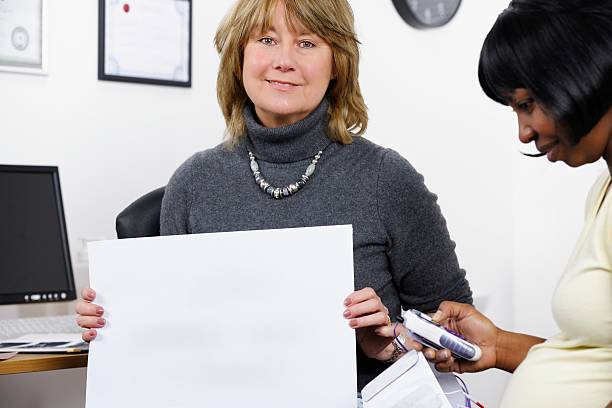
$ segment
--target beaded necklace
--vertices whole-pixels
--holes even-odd
[[[314,157],[310,164],[297,182],[288,185],[283,187],[275,187],[266,181],[260,171],[260,169],[255,157],[251,151],[249,151],[250,167],[256,183],[260,188],[263,191],[272,198],[277,199],[281,199],[297,193],[306,183],[314,173],[316,166],[323,152],[319,151]]]

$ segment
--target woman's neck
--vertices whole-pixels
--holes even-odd
[[[308,116],[309,112],[304,112],[296,113],[292,115],[277,115],[266,112],[266,111],[255,106],[254,108],[256,116],[259,122],[264,126],[268,128],[276,128],[289,126],[298,122],[302,120],[307,116]]]
[[[250,105],[245,107],[244,114],[245,124],[247,129],[246,148],[254,154],[257,159],[274,163],[289,163],[304,160],[311,160],[317,152],[323,150],[333,142],[327,137],[328,114],[329,102],[324,99],[318,107],[301,120],[286,126],[276,127],[265,127],[259,120],[254,107]]]
[[[603,119],[607,121],[606,127],[607,125],[608,140],[605,152],[603,158],[607,163],[609,171],[612,177],[612,108],[610,108]]]

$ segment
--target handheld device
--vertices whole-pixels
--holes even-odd
[[[439,350],[444,348],[448,349],[457,357],[472,361],[476,361],[480,359],[482,353],[479,347],[470,343],[464,339],[457,333],[450,331],[434,321],[427,315],[415,309],[410,309],[405,314],[403,324],[408,329],[414,340],[426,346]]]

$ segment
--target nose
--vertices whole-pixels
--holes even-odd
[[[519,139],[522,143],[527,144],[533,141],[537,138],[537,134],[530,124],[519,117],[518,121],[519,135]]]
[[[284,43],[278,48],[278,52],[273,63],[273,68],[283,73],[293,71],[296,69],[296,65],[293,46],[289,43]]]

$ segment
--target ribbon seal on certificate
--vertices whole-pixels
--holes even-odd
[[[29,41],[29,36],[28,32],[24,27],[18,26],[13,29],[11,36],[12,45],[19,51],[24,51],[28,47]]]

